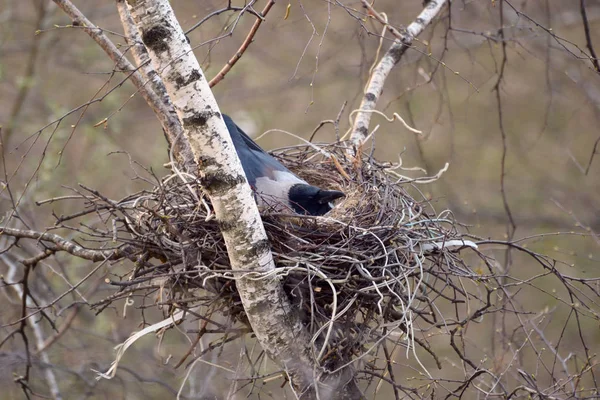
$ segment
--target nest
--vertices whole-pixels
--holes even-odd
[[[324,188],[342,190],[347,196],[325,217],[300,216],[263,211],[263,221],[271,246],[279,277],[291,302],[301,314],[305,326],[327,350],[320,359],[324,365],[336,366],[342,360],[351,360],[367,353],[389,333],[417,340],[412,327],[440,326],[436,301],[455,301],[463,292],[453,278],[478,276],[468,268],[455,250],[460,246],[445,248],[443,244],[462,239],[450,212],[434,213],[430,203],[412,182],[398,175],[391,164],[381,163],[366,155],[350,161],[345,157],[346,148],[340,144],[319,147],[312,145],[289,148],[277,152],[276,156],[293,171],[310,183]],[[131,196],[114,205],[114,212],[119,214],[114,240],[128,246],[130,253],[138,254],[134,269],[120,281],[110,281],[121,288],[119,292],[98,304],[107,304],[119,297],[147,291],[160,292],[157,301],[190,310],[202,305],[213,311],[200,317],[208,321],[215,310],[228,315],[232,321],[247,323],[235,284],[235,275],[231,272],[225,244],[207,199],[198,200],[199,187],[195,181],[180,174],[172,174],[159,180],[154,189]]]

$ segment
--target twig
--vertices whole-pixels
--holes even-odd
[[[585,0],[580,0],[580,9],[582,17],[584,27],[584,31],[586,39],[586,45],[590,52],[590,60],[594,66],[596,72],[600,73],[600,66],[599,61],[594,48],[592,44],[589,22],[585,6]]]
[[[508,219],[506,236],[511,240],[514,236],[516,225],[512,212],[508,202],[508,198],[506,192],[506,185],[505,181],[506,175],[506,159],[508,151],[507,135],[504,126],[503,104],[500,89],[501,84],[504,78],[504,74],[508,58],[506,50],[506,45],[504,29],[504,0],[500,0],[499,7],[500,21],[499,36],[501,40],[502,55],[502,59],[496,83],[494,87],[498,109],[498,120],[500,132],[502,140],[502,154],[501,158],[500,187],[503,201],[503,205]],[[507,248],[507,260],[506,258],[507,267],[510,262],[510,254]]]
[[[194,30],[211,18],[221,14],[221,13],[229,11],[243,11],[241,12],[247,11],[256,16],[257,18],[261,19],[265,16],[259,14],[251,7],[240,7],[232,6],[229,0],[229,5],[221,9],[216,10],[202,18],[201,20],[185,31],[186,36],[187,35]]]
[[[388,29],[396,38],[400,40],[404,40],[404,35],[396,28],[389,24],[386,18],[377,11],[374,8],[371,3],[366,0],[361,0],[363,5],[369,10],[369,14],[373,16],[378,21]]]
[[[45,334],[40,320],[34,316],[30,316],[21,322],[21,330],[28,324],[31,326],[35,339],[35,344],[41,359],[46,365],[44,372],[52,397],[56,400],[62,399],[57,380],[53,370],[50,366],[50,359],[48,354],[45,350],[44,341],[45,343]],[[36,307],[32,299],[29,294],[29,289],[27,280],[24,277],[21,285],[17,284],[12,286],[18,297],[26,307]],[[9,268],[8,277],[9,281],[14,282],[16,277],[18,268],[16,264],[10,260],[8,256],[4,256],[2,260]],[[27,362],[31,364],[31,355],[29,349],[27,349]],[[26,265],[25,277],[29,274],[27,271],[34,267]],[[23,311],[22,315],[25,315],[25,308]]]
[[[17,238],[23,238],[34,239],[53,243],[56,247],[50,250],[57,251],[64,251],[77,257],[93,261],[114,260],[132,256],[132,249],[128,246],[124,246],[110,250],[102,250],[88,249],[67,240],[58,235],[46,232],[41,232],[4,227],[0,227],[0,235],[8,235]]]
[[[591,167],[593,160],[596,154],[598,154],[598,147],[600,143],[600,136],[595,142],[586,168],[584,174],[587,176]]]
[[[228,61],[224,67],[217,73],[217,75],[210,80],[209,85],[211,88],[218,84],[232,68],[242,56],[252,42],[254,37],[260,26],[264,20],[263,18],[265,17],[276,2],[273,0],[268,0],[270,1],[266,4],[261,13],[262,18],[258,17],[257,18],[246,38],[240,47],[232,57]]]

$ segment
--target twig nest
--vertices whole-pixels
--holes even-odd
[[[435,303],[445,289],[452,286],[452,277],[475,276],[458,255],[445,248],[443,243],[462,240],[449,211],[436,215],[428,202],[412,184],[396,176],[389,166],[364,155],[358,160],[346,157],[347,150],[341,143],[319,147],[313,145],[285,149],[275,154],[283,163],[309,183],[323,188],[343,191],[346,195],[331,212],[322,217],[264,213],[263,220],[271,245],[279,276],[291,301],[302,314],[307,328],[319,338],[317,342],[329,349],[323,357],[326,363],[362,354],[366,344],[378,341],[386,331],[409,330],[418,319],[421,326],[436,324]],[[221,304],[221,309],[239,321],[245,321],[244,312],[237,294],[224,242],[207,200],[196,201],[199,186],[176,174],[164,178],[152,191],[141,193],[137,199],[128,198],[128,212],[137,214],[138,218],[128,220],[128,244],[137,246],[151,257],[160,261],[137,266],[131,277],[131,281],[169,278],[161,293],[163,303],[169,299],[179,307]],[[460,294],[443,292],[444,300]],[[409,195],[413,188],[418,198]],[[263,279],[274,279],[272,274]]]

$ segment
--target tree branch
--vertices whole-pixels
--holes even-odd
[[[580,10],[584,27],[584,31],[586,39],[586,45],[590,53],[590,60],[595,68],[596,72],[600,73],[600,64],[594,48],[592,44],[589,22],[585,5],[585,0],[580,0]]]
[[[400,60],[415,38],[423,32],[424,30],[440,12],[448,0],[429,0],[426,6],[416,19],[408,26],[400,39],[396,39],[374,69],[372,73],[359,109],[356,116],[352,129],[351,140],[354,145],[358,147],[365,141],[368,136],[368,131],[371,115],[383,90],[384,83],[387,77],[393,68]]]
[[[0,227],[0,235],[8,235],[16,238],[33,239],[52,243],[55,246],[48,246],[50,251],[64,251],[77,257],[95,262],[109,260],[114,260],[126,257],[130,257],[132,254],[128,246],[109,250],[103,250],[87,249],[65,239],[58,235],[46,232],[40,232],[29,230],[25,230],[6,227]],[[36,257],[29,260],[31,264],[31,261],[39,257]]]
[[[45,332],[40,319],[36,316],[32,315],[22,321],[20,329],[24,330],[25,327],[28,323],[34,334],[37,351],[42,361],[46,365],[43,369],[50,392],[54,400],[62,400],[62,396],[59,388],[58,381],[51,366],[49,354],[45,350],[44,345],[46,338]],[[18,298],[25,307],[34,308],[36,307],[29,293],[30,289],[26,280],[23,278],[22,286],[18,284],[11,285]],[[12,262],[7,255],[2,258],[3,263],[8,266],[8,281],[12,283],[16,281],[17,272],[19,268],[16,263]],[[27,351],[28,362],[31,362],[31,354]]]
[[[263,21],[263,18],[257,18],[246,38],[240,47],[236,52],[219,72],[216,76],[212,78],[209,84],[211,88],[220,82],[242,56],[252,42],[255,35]],[[261,13],[261,17],[265,17],[275,3],[275,0],[270,0],[265,6]]]

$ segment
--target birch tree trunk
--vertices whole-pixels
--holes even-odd
[[[239,274],[236,283],[246,314],[259,342],[270,357],[284,368],[298,397],[305,399],[320,398],[337,398],[335,392],[340,381],[324,372],[312,358],[311,338],[304,328],[296,311],[292,309],[286,295],[274,274],[269,274],[275,267],[264,228],[254,199],[217,104],[206,79],[178,22],[167,0],[127,0],[131,14],[149,54],[155,71],[159,73],[183,126],[185,137],[189,143],[198,167],[198,174],[203,187],[210,199],[221,227],[233,270],[252,271],[243,275]],[[348,380],[353,381],[346,368],[344,373]],[[323,397],[326,387],[332,390]],[[315,382],[328,382],[322,385]],[[357,398],[358,394],[348,398]]]

